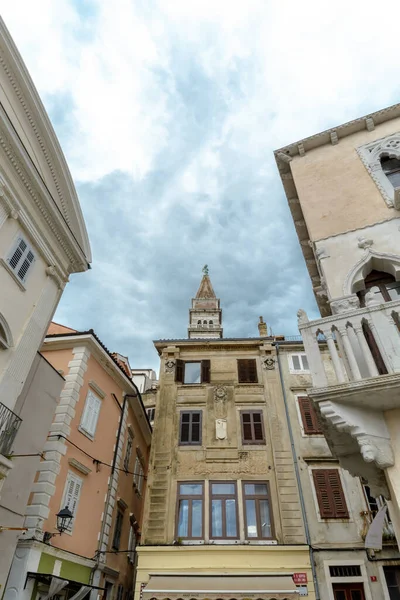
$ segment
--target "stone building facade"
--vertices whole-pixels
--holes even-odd
[[[312,377],[312,385],[308,392],[322,418],[322,427],[332,452],[343,468],[355,476],[364,478],[375,495],[386,497],[398,543],[400,539],[400,375],[400,236],[400,103],[385,109],[296,142],[276,151],[275,156],[322,317],[311,322],[303,310],[299,310],[299,328],[303,338]],[[400,569],[397,564],[382,561],[383,575],[388,585],[387,598],[398,598],[400,594]],[[322,334],[326,339],[334,373],[333,379],[328,377],[318,341]],[[375,536],[374,541],[366,541],[371,559],[382,541]]]
[[[314,599],[314,585],[280,381],[278,369],[271,369],[274,339],[268,336],[248,339],[197,338],[155,341],[161,362],[148,479],[148,490],[141,541],[138,551],[136,593],[144,598],[176,598],[180,597],[211,598],[241,598],[261,593],[263,598],[297,598],[301,581],[306,581],[309,597]],[[211,287],[206,273],[199,288]],[[293,579],[293,573],[301,573],[297,586]]]

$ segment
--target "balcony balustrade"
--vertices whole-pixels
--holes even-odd
[[[312,396],[320,401],[324,399],[336,399],[357,406],[363,406],[374,409],[385,410],[400,407],[400,300],[380,304],[371,302],[365,308],[358,308],[313,321],[309,321],[304,311],[299,311],[299,328],[307,355],[313,382]],[[334,376],[326,372],[321,353],[321,339],[325,340],[329,350]]]
[[[0,454],[7,456],[11,454],[11,449],[17,433],[22,421],[22,419],[3,404],[0,401]]]

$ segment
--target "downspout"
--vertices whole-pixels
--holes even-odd
[[[122,428],[126,405],[129,395],[125,395],[123,401],[117,434],[113,457],[111,472],[109,480],[105,504],[103,521],[102,521],[97,551],[96,554],[96,563],[92,570],[89,584],[98,586],[99,581],[100,583],[101,572],[99,568],[101,551],[103,543],[107,512],[110,503],[110,499],[116,464]],[[90,595],[90,600],[96,600],[97,596],[97,592],[92,591]]]
[[[287,422],[294,466],[299,493],[300,504],[304,525],[306,538],[306,542],[309,548],[311,567],[315,591],[315,596],[316,600],[320,600],[319,588],[314,560],[314,556],[306,511],[304,498],[300,476],[299,468],[290,418],[286,393],[284,384],[279,351],[279,342],[273,342],[272,345],[276,347],[276,352],[281,386],[284,402],[285,411]]]

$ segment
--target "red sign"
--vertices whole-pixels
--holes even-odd
[[[307,582],[307,573],[294,573],[293,576],[293,580],[295,584],[306,584]]]
[[[377,581],[377,577],[375,576],[370,576],[370,578],[371,582],[375,582]]]

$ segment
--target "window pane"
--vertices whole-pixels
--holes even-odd
[[[382,303],[386,302],[385,301],[381,292],[378,286],[373,286],[367,291],[372,292],[373,292],[375,297],[374,299]]]
[[[182,423],[189,423],[190,421],[190,413],[182,413]]]
[[[184,484],[180,484],[180,495],[202,495],[202,484],[192,483],[188,483]]]
[[[249,423],[243,423],[243,439],[247,441],[248,440],[252,440],[252,433],[251,424]]]
[[[263,495],[267,496],[268,494],[268,488],[267,484],[257,483],[253,484],[247,483],[245,485],[245,494],[248,495]]]
[[[346,592],[342,590],[335,590],[334,592],[334,596],[335,600],[346,600]]]
[[[198,412],[196,413],[192,413],[192,422],[195,423],[200,423],[200,413]]]
[[[202,504],[203,504],[202,500],[192,500],[192,537],[202,537]]]
[[[390,284],[386,284],[386,288],[388,292],[391,299],[392,300],[398,300],[400,297],[400,282],[394,282]]]
[[[387,176],[389,180],[393,187],[395,187],[395,188],[400,186],[400,171],[397,171],[390,174],[387,174]]]
[[[269,505],[267,500],[260,500],[259,503],[260,510],[261,528],[261,537],[266,538],[271,538],[271,529],[269,509]]]
[[[217,494],[222,495],[231,495],[235,494],[235,484],[233,483],[213,483],[212,486],[212,494],[215,495]]]
[[[296,370],[301,370],[300,361],[298,356],[294,355],[292,356],[293,368]]]
[[[263,431],[261,421],[261,415],[254,415],[256,418],[256,416],[260,418],[260,422],[254,422],[254,440],[257,441],[263,440]]]
[[[351,590],[351,600],[362,600],[363,597],[360,590]]]
[[[226,509],[226,533],[227,537],[237,537],[236,509],[236,499],[227,499],[225,507]]]
[[[211,513],[212,524],[212,528],[211,532],[213,537],[222,537],[222,530],[223,532],[222,525],[222,500],[212,500]]]
[[[179,504],[178,527],[178,537],[188,537],[188,512],[189,500],[180,500]]]
[[[301,356],[302,360],[303,368],[303,370],[309,370],[309,366],[307,357],[305,354]]]
[[[183,423],[182,421],[181,428],[181,442],[189,442],[189,424],[187,423]]]
[[[191,441],[194,442],[199,442],[200,440],[200,424],[198,423],[192,423],[192,437]]]
[[[201,363],[200,362],[196,363],[185,363],[184,376],[184,383],[188,384],[199,383],[201,382]]]
[[[247,533],[247,537],[250,538],[258,537],[257,534],[256,513],[255,500],[246,500],[246,515]]]

